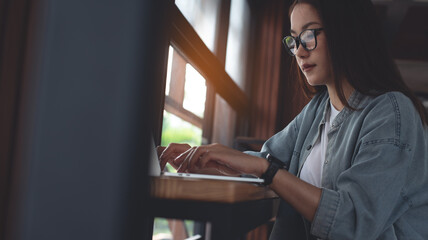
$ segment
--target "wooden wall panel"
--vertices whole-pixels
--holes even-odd
[[[251,107],[249,133],[251,137],[266,139],[273,135],[275,131],[276,120],[278,104],[277,99],[278,99],[280,76],[280,61],[282,52],[281,50],[282,44],[281,44],[283,24],[284,8],[284,1],[265,1],[261,2],[253,2],[252,9],[253,16],[255,19],[256,29],[253,33],[254,40],[256,44],[252,49],[255,51],[253,64],[254,66],[252,75],[251,102]]]
[[[252,47],[253,52],[252,55],[252,84],[250,98],[251,104],[249,121],[248,136],[259,139],[267,139],[286,126],[301,110],[308,100],[300,89],[299,84],[293,75],[291,70],[292,62],[292,57],[287,55],[281,41],[284,36],[289,33],[290,24],[288,17],[288,10],[292,0],[286,1],[275,0],[261,2],[257,1],[253,1],[251,6],[254,24],[254,28],[252,34],[254,43]]]

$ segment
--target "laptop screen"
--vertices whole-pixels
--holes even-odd
[[[159,159],[157,153],[154,141],[152,136],[151,144],[150,157],[150,162],[149,175],[152,176],[160,176],[161,172]]]

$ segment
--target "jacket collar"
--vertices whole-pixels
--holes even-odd
[[[332,129],[339,127],[347,118],[353,111],[360,111],[366,107],[369,101],[369,97],[365,95],[364,95],[356,90],[353,91],[355,92],[353,92],[348,100],[348,104],[356,110],[348,109],[350,108],[344,107],[342,110],[336,117],[332,123]],[[327,103],[325,107],[323,120],[325,123],[325,114],[329,113],[330,110],[329,101],[325,101]]]

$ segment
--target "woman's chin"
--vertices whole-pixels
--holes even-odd
[[[326,84],[325,83],[321,81],[312,81],[308,79],[307,82],[310,86],[314,87],[318,86],[322,86]]]

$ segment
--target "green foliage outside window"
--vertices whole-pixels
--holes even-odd
[[[183,120],[168,112],[164,111],[164,115],[163,122],[161,144],[162,146],[166,146],[170,143],[186,143],[192,146],[200,145],[202,141],[202,130],[199,128]]]

